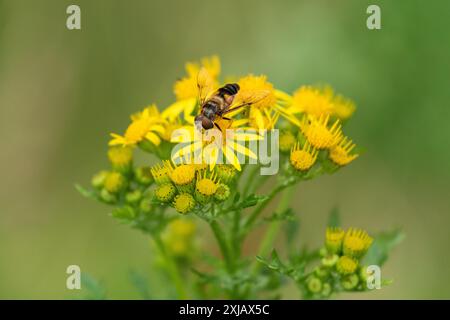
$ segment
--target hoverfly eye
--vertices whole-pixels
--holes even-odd
[[[214,125],[212,121],[205,117],[202,120],[202,127],[207,130],[213,128]]]

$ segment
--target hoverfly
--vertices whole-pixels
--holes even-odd
[[[222,119],[230,121],[233,120],[224,116],[243,107],[250,106],[262,99],[267,95],[267,91],[263,90],[241,100],[238,104],[233,105],[235,98],[241,87],[236,83],[230,83],[226,84],[215,91],[211,90],[211,86],[207,84],[206,78],[209,76],[205,69],[201,69],[198,75],[197,82],[199,97],[200,113],[195,117],[194,122],[196,126],[199,130],[204,129],[206,130],[211,129],[215,126],[222,131],[218,124],[214,121],[218,119]]]

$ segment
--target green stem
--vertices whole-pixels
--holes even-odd
[[[260,169],[261,168],[257,165],[254,165],[254,166],[250,172],[245,185],[244,186],[242,194],[243,196],[244,197],[248,195],[251,188],[255,179],[255,177]]]
[[[264,236],[258,251],[258,256],[264,257],[268,254],[270,250],[273,245],[277,235],[283,222],[284,221],[276,220],[271,222]],[[295,188],[290,188],[282,193],[282,197],[277,207],[276,212],[280,213],[286,210],[288,207],[294,193]],[[261,264],[256,262],[253,269],[256,272]]]
[[[231,233],[232,235],[231,239],[232,239],[231,247],[232,245],[234,255],[234,259],[237,260],[240,258],[241,250],[241,243],[242,241],[240,231],[241,215],[241,211],[242,210],[238,209],[233,212],[233,221]]]
[[[219,245],[220,249],[225,261],[226,268],[227,270],[230,274],[234,272],[234,265],[232,259],[224,234],[217,221],[214,220],[210,222],[210,226]]]
[[[288,186],[286,185],[279,185],[271,191],[271,192],[265,200],[260,202],[259,204],[254,210],[248,217],[244,225],[244,228],[248,229],[252,225],[262,212],[263,210],[270,201],[280,192],[285,188]]]
[[[187,299],[187,295],[186,291],[184,287],[184,281],[182,277],[178,267],[176,263],[172,258],[167,252],[163,242],[159,235],[152,235],[154,241],[164,260],[167,267],[167,270],[175,286],[179,299],[183,300]]]

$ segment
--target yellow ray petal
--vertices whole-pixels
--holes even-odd
[[[234,166],[238,171],[241,171],[241,167],[239,161],[234,152],[229,146],[225,146],[224,150],[225,156],[228,162]]]
[[[153,125],[149,127],[149,130],[154,131],[163,135],[165,134],[165,128],[163,126],[159,125]]]
[[[237,143],[231,144],[228,146],[239,153],[243,154],[250,157],[254,159],[257,159],[257,155],[251,150],[245,146],[242,145],[236,142]],[[228,143],[226,144],[228,145]]]
[[[156,134],[152,132],[148,132],[145,137],[155,145],[158,146],[160,144],[161,140]]]

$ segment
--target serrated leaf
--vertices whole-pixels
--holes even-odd
[[[331,211],[329,215],[327,226],[330,227],[339,227],[341,226],[341,222],[340,215],[338,207],[334,207]]]
[[[284,266],[283,265],[278,255],[278,254],[275,249],[272,251],[270,264],[268,266],[269,268],[277,270]]]
[[[265,218],[266,221],[275,221],[280,220],[295,221],[295,215],[291,207],[279,213],[275,213],[269,217]]]
[[[364,260],[365,264],[370,265],[377,265],[381,267],[386,261],[389,255],[391,250],[403,240],[405,236],[401,230],[397,229],[389,232],[385,232],[381,233],[375,237],[374,241],[367,254]]]

